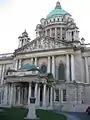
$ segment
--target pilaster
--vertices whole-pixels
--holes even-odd
[[[88,59],[89,58],[85,57],[85,65],[86,77],[86,82],[89,83],[89,77],[88,64]]]
[[[52,86],[50,89],[50,105],[52,108]]]
[[[60,29],[60,40],[62,40],[62,26]]]
[[[52,73],[55,79],[55,56],[52,56]]]
[[[69,55],[67,53],[66,58],[66,79],[69,83],[70,81],[70,68],[69,59]]]
[[[50,56],[48,56],[48,64],[47,73],[50,73]]]
[[[35,87],[35,92],[36,104],[36,106],[38,101],[36,100],[38,99],[37,96],[37,90],[38,84],[36,82]]]
[[[75,64],[74,59],[74,55],[72,53],[71,58],[71,69],[72,81],[76,80],[75,79]]]

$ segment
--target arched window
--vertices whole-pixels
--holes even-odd
[[[43,64],[41,66],[41,73],[47,73],[47,65]]]
[[[63,63],[61,62],[63,61],[61,61],[58,67],[58,80],[65,80],[65,67]]]

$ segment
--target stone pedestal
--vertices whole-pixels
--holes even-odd
[[[27,115],[28,116],[23,119],[35,120],[40,118],[37,118],[35,108],[35,100],[37,100],[33,97],[34,98],[30,98],[30,101],[29,110]]]
[[[28,112],[27,117],[24,119],[37,119],[36,113],[35,110],[35,106],[33,105],[31,105]]]

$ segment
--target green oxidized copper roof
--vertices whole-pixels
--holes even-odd
[[[56,5],[55,9],[50,12],[46,17],[46,19],[59,16],[62,15],[64,15],[68,13],[63,9],[61,7],[60,2],[57,2]]]
[[[37,68],[38,67],[33,64],[26,64],[22,66],[21,67],[19,70],[29,70],[27,71],[38,70],[39,72],[39,69]]]

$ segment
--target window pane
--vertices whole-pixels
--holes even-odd
[[[63,90],[63,101],[66,101],[66,90]]]

